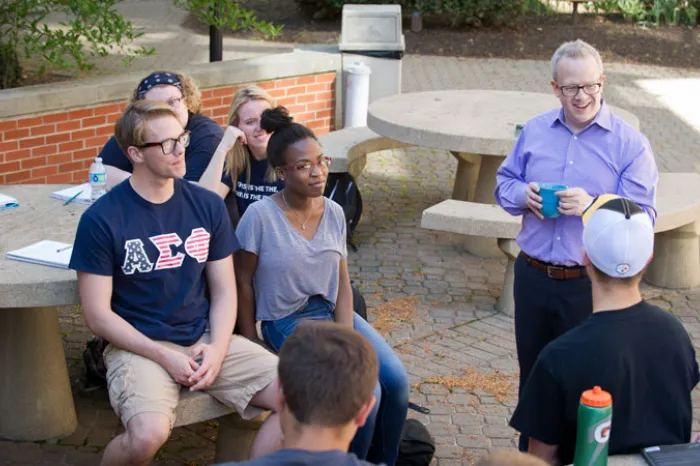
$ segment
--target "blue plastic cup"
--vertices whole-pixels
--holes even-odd
[[[542,213],[545,218],[556,218],[561,215],[558,210],[560,198],[554,193],[568,189],[566,185],[550,183],[540,183],[539,186],[540,190],[539,194],[542,199]]]

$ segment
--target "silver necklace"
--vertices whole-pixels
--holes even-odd
[[[312,207],[306,219],[302,224],[301,222],[301,227],[302,231],[306,231],[306,224],[308,221],[310,217],[313,212],[313,199],[312,202]],[[294,210],[292,210],[286,199],[285,195],[283,190],[281,193],[284,202],[287,208],[295,217],[296,219],[296,214]]]

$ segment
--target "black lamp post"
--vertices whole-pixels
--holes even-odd
[[[213,25],[210,25],[210,41],[209,45],[210,51],[210,62],[222,61],[223,47],[223,39],[221,29]],[[218,10],[214,9],[214,15],[218,20]]]

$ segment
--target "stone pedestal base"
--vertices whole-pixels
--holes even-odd
[[[18,441],[37,441],[69,436],[78,425],[59,328],[56,308],[14,308],[0,310],[0,372],[2,379],[0,383],[0,438]]]
[[[233,461],[238,462],[243,462],[249,459],[251,447],[254,439],[263,423],[269,415],[269,411],[251,420],[244,420],[237,414],[232,414],[218,418],[219,424],[216,445],[215,462],[220,463]]]
[[[645,280],[655,286],[673,289],[696,287],[700,285],[700,241],[699,236],[700,222],[695,222],[673,230],[655,234],[654,257],[645,274]]]
[[[513,292],[514,282],[514,266],[515,260],[520,253],[520,249],[517,243],[514,239],[498,239],[498,248],[504,253],[508,259],[501,296],[497,304],[497,309],[502,313],[511,317],[514,316],[514,312],[515,308]]]

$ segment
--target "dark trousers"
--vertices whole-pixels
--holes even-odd
[[[526,262],[524,255],[520,254],[515,263],[514,279],[515,329],[516,344],[520,374],[519,393],[522,393],[523,388],[540,352],[547,344],[588,318],[592,312],[592,296],[590,279],[586,277],[564,280],[549,279],[545,272],[536,269]],[[528,450],[528,437],[521,434],[519,448],[522,452]]]

